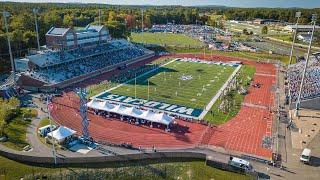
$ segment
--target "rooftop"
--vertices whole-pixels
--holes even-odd
[[[58,28],[52,27],[47,33],[47,35],[51,35],[62,36],[70,30],[70,28]]]

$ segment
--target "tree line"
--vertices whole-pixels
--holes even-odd
[[[37,16],[39,28],[40,44],[45,45],[45,34],[52,26],[61,27],[82,27],[90,23],[98,24],[100,19],[101,24],[106,25],[110,32],[112,37],[116,38],[129,36],[130,31],[142,28],[142,8],[143,10],[143,27],[147,28],[155,24],[164,24],[169,22],[179,24],[206,24],[223,28],[223,20],[233,19],[240,20],[245,20],[257,18],[274,19],[282,21],[295,22],[294,16],[296,11],[301,11],[302,15],[301,22],[306,24],[310,22],[311,14],[316,12],[320,15],[320,8],[314,9],[301,9],[261,8],[230,8],[217,6],[203,7],[167,6],[126,6],[94,4],[56,4],[50,3],[46,4],[42,3],[24,3],[2,2],[0,5],[0,10],[6,10],[12,14],[8,21],[12,47],[15,57],[23,56],[29,48],[36,48],[36,38],[33,8],[38,8],[39,12]],[[8,59],[8,49],[6,40],[3,16],[0,16],[0,63],[5,65],[0,67],[0,73],[7,69]],[[102,13],[99,19],[99,8]]]

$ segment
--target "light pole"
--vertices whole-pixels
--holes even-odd
[[[40,44],[39,39],[38,26],[37,19],[37,15],[39,11],[39,9],[35,8],[33,9],[35,24],[37,39],[38,52],[39,50],[40,52]]]
[[[303,71],[300,87],[298,97],[296,104],[296,108],[295,115],[296,117],[300,115],[299,114],[298,112],[300,108],[301,98],[301,94],[302,92],[305,79],[307,67],[308,67],[309,59],[310,52],[313,38],[315,27],[317,15],[315,14],[313,14],[312,17],[313,27],[311,36],[308,49],[306,62]]]
[[[142,20],[141,29],[142,33],[144,30],[144,21],[143,23],[144,19],[144,9],[141,9],[141,14],[142,14],[141,16]]]
[[[301,16],[301,12],[296,12],[295,18],[296,16],[297,20],[295,28],[294,35],[292,43],[292,45],[290,53],[289,66],[292,62],[292,58],[294,46],[297,32],[298,30],[298,25],[299,19]],[[289,110],[290,108],[292,103],[292,99],[290,89],[290,80],[288,85],[289,87]]]
[[[6,31],[7,39],[8,46],[10,58],[12,71],[13,79],[14,86],[16,85],[15,78],[15,67],[12,53],[10,41],[10,38],[8,30],[7,18],[10,17],[10,13],[6,11],[3,11],[4,22]]]
[[[54,164],[57,164],[57,159],[55,147],[55,140],[53,139],[53,135],[51,130],[52,126],[51,112],[49,112],[53,109],[53,105],[51,101],[49,104],[49,96],[47,93],[47,98],[46,102],[48,114],[49,119],[50,123],[50,129],[51,133],[52,137],[51,135],[52,140],[51,138],[52,144],[52,152],[54,160]]]
[[[101,26],[101,9],[99,9],[99,26]]]
[[[292,45],[290,53],[290,57],[289,64],[293,63],[292,62],[293,49],[294,47],[296,36],[298,29],[298,25],[299,19],[301,16],[301,12],[296,12],[295,16],[297,19],[297,21],[295,27],[294,35],[292,43]]]

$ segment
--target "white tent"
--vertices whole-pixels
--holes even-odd
[[[59,128],[47,134],[48,137],[52,137],[50,138],[53,139],[59,143],[63,142],[66,139],[70,137],[75,134],[76,134],[76,131],[73,130],[69,128],[64,126],[60,126]]]
[[[155,115],[155,120],[159,123],[163,124],[168,125],[173,121],[173,117],[171,117],[168,115],[164,113],[158,113],[156,114]]]
[[[94,99],[87,104],[90,108],[101,110],[118,114],[125,116],[128,116],[140,119],[142,119],[166,125],[169,125],[174,119],[174,118],[164,113],[156,113],[150,110],[142,110],[138,109],[135,107],[127,107],[121,104],[119,105],[115,105],[110,103],[106,101],[99,101]]]
[[[104,107],[107,102],[105,101],[103,101],[93,100],[89,102],[88,101],[87,106],[91,108],[100,110],[104,110]]]

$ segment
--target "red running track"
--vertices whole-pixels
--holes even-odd
[[[261,88],[250,87],[248,95],[244,98],[244,103],[250,105],[243,105],[237,116],[222,125],[212,128],[196,123],[192,123],[181,120],[177,120],[178,126],[173,129],[170,133],[164,131],[163,127],[159,128],[151,128],[147,126],[138,126],[122,122],[118,119],[108,118],[108,119],[89,113],[90,124],[89,129],[90,135],[96,140],[111,142],[116,144],[120,144],[124,142],[129,142],[137,147],[150,148],[154,146],[158,148],[188,148],[195,147],[199,144],[222,147],[227,150],[239,152],[265,158],[270,158],[273,150],[262,147],[262,140],[264,136],[271,136],[272,119],[273,115],[270,110],[273,104],[274,94],[272,90],[276,80],[276,69],[273,64],[261,63],[232,57],[218,56],[214,56],[212,59],[222,61],[241,61],[245,64],[255,66],[256,68],[256,73],[252,82],[262,84]],[[81,118],[78,111],[79,101],[75,94],[70,92],[54,99],[54,107],[52,115],[56,122],[74,129],[78,132],[81,132]],[[84,86],[104,80],[114,73],[120,72],[110,72],[93,79],[80,84]],[[173,57],[193,57],[196,55],[190,54],[178,54]],[[209,56],[204,59],[211,60]],[[136,64],[131,67],[136,67]]]
[[[154,146],[158,148],[191,148],[200,143],[201,138],[200,138],[206,127],[206,126],[196,123],[192,123],[180,120],[177,120],[178,124],[172,130],[170,133],[164,131],[164,127],[157,127],[151,128],[148,126],[138,126],[112,118],[105,118],[89,112],[88,115],[90,121],[89,130],[91,136],[96,140],[106,141],[117,144],[125,143],[131,143],[136,147],[140,146],[146,148]],[[79,99],[75,96],[72,92],[65,94],[61,97],[58,97],[53,100],[54,106],[52,113],[52,117],[58,123],[72,128],[78,132],[81,132],[81,118],[78,110],[79,104]]]

